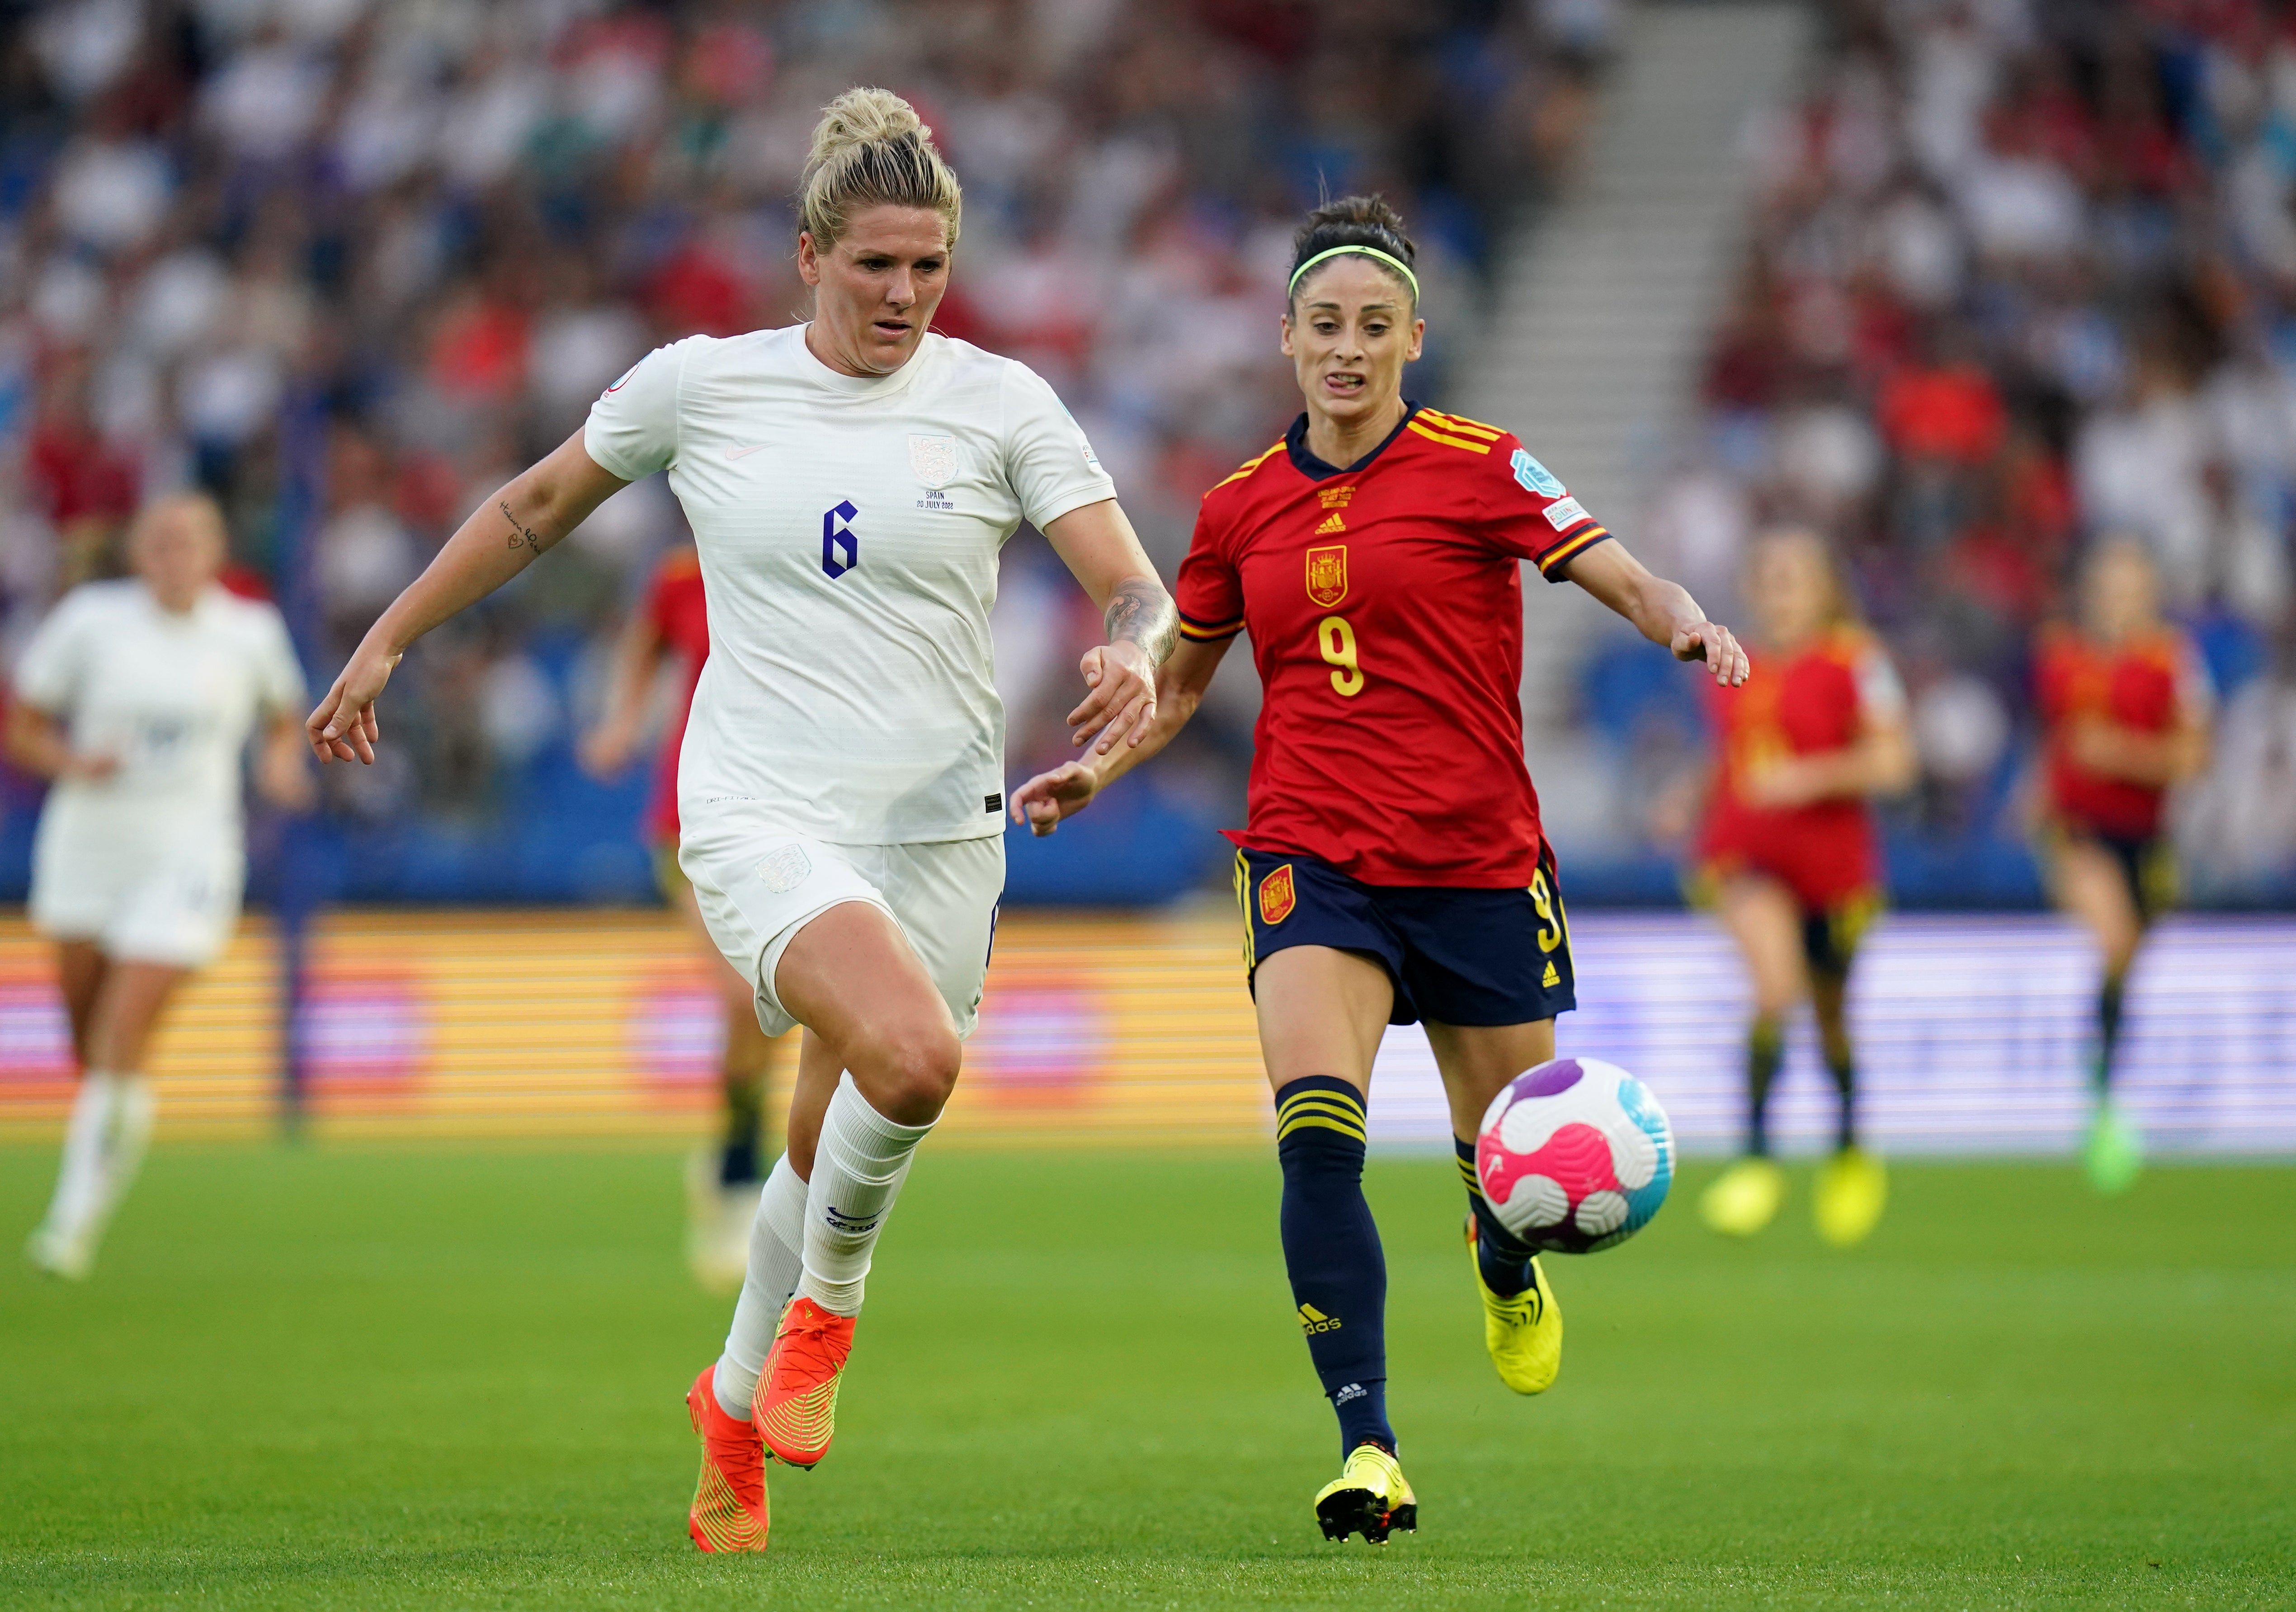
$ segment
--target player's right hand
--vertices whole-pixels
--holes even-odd
[[[1037,838],[1051,835],[1061,822],[1088,806],[1100,787],[1100,777],[1089,765],[1071,761],[1030,780],[1013,792],[1009,807],[1014,822],[1026,822]]]
[[[401,655],[372,651],[363,644],[306,722],[306,729],[315,754],[322,763],[357,760],[372,765],[380,732],[373,705]]]

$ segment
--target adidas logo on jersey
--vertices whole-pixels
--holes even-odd
[[[1542,987],[1552,987],[1560,985],[1559,970],[1551,959],[1546,964],[1541,981]]]
[[[1315,528],[1315,534],[1319,536],[1343,532],[1347,529],[1340,514],[1333,512]]]
[[[1311,1305],[1301,1304],[1299,1310],[1299,1315],[1304,1332],[1310,1335],[1338,1330],[1342,1326],[1340,1320],[1326,1315]]]

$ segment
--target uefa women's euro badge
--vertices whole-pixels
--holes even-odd
[[[955,439],[953,436],[912,434],[907,438],[910,462],[914,477],[927,490],[925,497],[917,500],[917,508],[931,510],[953,510],[954,504],[942,490],[959,477],[961,468]]]

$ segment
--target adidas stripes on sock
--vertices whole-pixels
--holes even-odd
[[[713,1377],[713,1387],[722,1411],[737,1420],[748,1420],[758,1376],[783,1310],[800,1278],[808,1187],[783,1154],[776,1162],[763,1188],[752,1228],[745,1277],[723,1353]]]
[[[916,1148],[932,1126],[899,1125],[875,1112],[846,1073],[828,1105],[808,1188],[803,1243],[803,1271],[796,1290],[832,1314],[851,1316],[860,1310],[873,1248],[903,1182]]]
[[[1482,1281],[1499,1297],[1512,1297],[1533,1285],[1535,1279],[1530,1262],[1536,1251],[1501,1224],[1481,1190],[1477,1170],[1475,1144],[1455,1138],[1455,1150],[1472,1213],[1477,1222],[1476,1258]]]
[[[1396,1439],[1386,1415],[1383,1316],[1387,1279],[1379,1233],[1361,1188],[1366,1135],[1364,1098],[1352,1085],[1333,1076],[1308,1076],[1287,1084],[1276,1092],[1278,1155],[1284,1179],[1279,1226],[1295,1305],[1314,1366],[1340,1420],[1342,1456],[1367,1440],[1393,1452]]]

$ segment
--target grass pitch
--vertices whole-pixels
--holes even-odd
[[[75,1289],[0,1267],[0,1603],[28,1607],[1116,1606],[2288,1606],[2296,1578],[2296,1169],[2160,1167],[2122,1201],[2098,1201],[2062,1167],[1899,1166],[1890,1218],[1864,1250],[1833,1254],[1808,1229],[1806,1189],[1766,1239],[1725,1246],[1695,1223],[1693,1170],[1652,1230],[1619,1251],[1554,1264],[1570,1339],[1558,1388],[1534,1402],[1507,1395],[1482,1356],[1449,1159],[1376,1162],[1371,1175],[1390,1258],[1391,1401],[1425,1524],[1381,1551],[1321,1542],[1308,1502],[1337,1467],[1336,1438],[1291,1318],[1275,1236],[1275,1172],[1261,1157],[990,1156],[929,1149],[882,1247],[832,1457],[812,1475],[772,1469],[773,1551],[762,1559],[701,1558],[682,1532],[696,1461],[680,1397],[720,1338],[728,1306],[690,1288],[678,1260],[678,1161],[664,1155],[256,1149],[162,1150],[126,1211],[94,1282]],[[47,1191],[50,1152],[0,1150],[0,1227],[29,1227]]]

